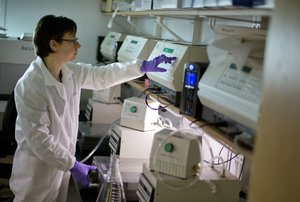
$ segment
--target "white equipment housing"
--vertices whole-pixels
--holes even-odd
[[[205,46],[198,46],[183,44],[177,44],[169,42],[158,41],[151,54],[147,60],[151,60],[159,55],[163,54],[169,57],[176,57],[176,60],[171,63],[173,64],[167,64],[163,63],[158,66],[168,70],[165,72],[160,72],[150,73],[152,72],[147,73],[148,78],[176,92],[182,92],[183,76],[184,64],[188,62],[208,62],[207,52]]]
[[[224,58],[222,65],[223,66],[210,64],[201,79],[199,83],[198,97],[199,97],[201,103],[211,109],[224,115],[241,124],[254,130],[256,129],[257,122],[259,115],[260,101],[261,97],[262,83],[264,40],[260,40],[255,44],[254,51],[250,52],[248,57],[242,67],[238,67],[235,63],[233,56],[229,53]],[[224,28],[218,27],[228,34],[247,36],[247,40],[256,40],[251,38],[252,34],[254,38],[258,36],[262,37],[265,35],[265,31],[261,31],[250,29],[240,29],[229,27]]]
[[[131,97],[124,100],[122,112],[121,116],[121,120],[120,124],[123,126],[131,128],[142,131],[156,130],[156,124],[158,121],[158,109],[159,105],[158,101],[148,100],[148,104],[149,106],[146,105],[145,100],[144,98]]]
[[[160,202],[173,201],[180,202],[184,201],[193,202],[197,202],[201,201],[206,202],[218,202],[222,201],[239,202],[239,193],[241,189],[241,183],[239,179],[234,176],[230,173],[226,173],[224,177],[222,176],[222,172],[219,168],[203,167],[200,173],[200,177],[198,176],[193,177],[186,179],[181,179],[176,177],[161,173],[157,172],[151,172],[148,167],[144,164],[142,173],[139,180],[137,194],[140,202]],[[213,190],[212,184],[216,186],[216,190]]]
[[[197,167],[201,160],[200,147],[200,140],[194,135],[187,133],[179,131],[175,131],[172,129],[162,129],[155,134],[150,157],[150,169],[177,177],[182,178],[188,178],[196,175],[197,171]]]
[[[116,42],[120,41],[124,41],[126,35],[122,33],[114,32],[109,32],[105,37],[102,42],[100,46],[100,51],[103,56],[108,60],[114,61],[117,54],[117,49]]]
[[[110,137],[109,145],[112,151],[112,153],[117,154],[119,153],[120,158],[125,158],[144,159],[144,162],[147,162],[149,160],[151,148],[153,141],[155,132],[161,129],[159,126],[155,130],[149,131],[144,132],[129,128],[125,127],[123,127],[120,125],[114,125],[111,132]]]
[[[36,57],[33,46],[32,41],[28,41],[20,40],[12,38],[0,38],[0,94],[10,94],[14,88],[18,80],[24,73],[31,63]]]
[[[109,32],[105,37],[100,46],[100,51],[103,56],[108,60],[112,62],[117,62],[115,61],[116,59],[118,46],[117,42],[124,41],[126,35],[121,33],[115,32]],[[93,99],[100,102],[107,103],[113,103],[115,104],[120,102],[119,100],[121,93],[121,85],[117,85],[112,87],[100,90],[94,90],[93,93]]]
[[[87,106],[87,108],[85,111],[85,117],[90,121],[93,123],[97,123],[110,124],[119,119],[120,119],[122,110],[122,105],[121,103],[111,104],[94,101],[93,99],[89,98]]]
[[[100,90],[94,90],[93,93],[93,100],[96,101],[107,104],[116,104],[120,103],[121,89],[120,85],[116,85],[109,88],[107,88]]]
[[[31,63],[36,57],[33,46],[32,42],[30,41],[19,40],[14,38],[0,38],[0,95],[4,97],[8,97],[12,92],[16,84],[19,79],[24,73]],[[2,122],[3,116],[6,106],[7,101],[6,98],[4,100],[0,100],[0,130],[2,130]]]
[[[118,52],[118,61],[123,62],[128,61],[132,61],[136,59],[138,59],[147,60],[150,54],[155,46],[157,41],[152,39],[149,39],[142,37],[130,35],[127,35],[121,47]]]

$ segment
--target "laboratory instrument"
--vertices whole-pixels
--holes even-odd
[[[201,140],[199,136],[195,134],[189,129],[176,130],[176,129],[165,128],[157,132],[155,135],[151,152],[149,165],[144,164],[142,173],[139,178],[137,194],[140,201],[145,202],[185,201],[194,202],[203,201],[216,202],[223,201],[238,202],[241,185],[240,180],[229,172],[226,171],[224,166],[220,167],[216,166],[206,166],[203,164],[201,150]]]
[[[150,153],[154,137],[154,135],[157,131],[161,129],[161,127],[157,126],[156,130],[148,131],[144,132],[129,128],[121,126],[117,124],[112,127],[112,129],[110,132],[109,147],[111,148],[111,152],[120,156],[120,158],[128,158],[145,159],[144,163],[145,162],[147,162],[150,156]],[[140,166],[141,170],[142,166]]]
[[[87,106],[85,112],[85,116],[87,120],[92,122],[93,123],[111,124],[113,122],[119,119],[120,119],[122,111],[122,106],[121,102],[119,103],[105,103],[97,101],[91,98],[89,98]]]
[[[218,202],[222,201],[239,202],[239,194],[241,187],[240,180],[227,171],[225,175],[226,176],[222,176],[222,170],[218,167],[210,168],[212,167],[206,167],[200,168],[201,170],[199,176],[191,177],[187,179],[183,179],[166,174],[151,171],[146,164],[144,164],[142,173],[139,179],[137,193],[140,202],[162,202],[171,201],[182,202],[180,201],[197,202],[201,201],[210,202]]]
[[[149,56],[156,44],[157,40],[145,38],[146,37],[135,36],[131,35],[127,35],[121,46],[117,57],[119,62],[132,61],[136,59],[147,60]]]
[[[158,9],[175,8],[190,8],[192,5],[192,0],[153,0],[153,9]]]
[[[110,31],[105,37],[100,46],[100,51],[102,54],[106,59],[107,60],[111,62],[116,62],[117,60],[117,55],[118,51],[121,46],[121,43],[118,44],[118,42],[123,42],[126,36],[125,34],[117,32],[114,32]]]
[[[197,95],[198,91],[198,84],[200,79],[204,73],[208,65],[208,63],[185,63],[184,68],[183,84],[181,96],[180,107],[180,113],[183,114],[188,115],[195,118],[200,118],[202,113],[202,105],[199,100]]]
[[[153,49],[156,44],[157,40],[138,36],[131,35],[127,35],[119,51],[118,52],[118,61],[123,62],[137,60],[135,59],[147,60]],[[146,77],[146,73],[144,76],[139,78],[138,80],[144,81]]]
[[[179,44],[168,42],[158,41],[156,45],[150,55],[148,60],[150,60],[162,54],[163,54],[169,57],[176,57],[176,60],[171,63],[173,64],[161,64],[158,66],[168,70],[164,72],[146,73],[150,81],[150,88],[159,89],[161,93],[163,93],[165,98],[179,107],[181,91],[182,91],[182,80],[183,74],[184,64],[188,62],[204,62],[202,63],[208,62],[207,52],[205,46],[201,46],[184,44]]]
[[[146,105],[145,100],[144,98],[132,97],[125,99],[123,105],[120,125],[142,131],[148,131],[156,129],[158,120],[158,112],[159,102],[152,100],[148,100],[148,105]]]
[[[125,192],[124,190],[123,183],[120,170],[119,167],[119,157],[116,155],[111,155],[109,169],[103,181],[96,201],[99,202],[126,202]]]
[[[150,165],[149,163],[150,170],[153,170],[170,175],[181,178],[187,178],[196,175],[199,164],[201,160],[201,156],[199,142],[200,142],[197,136],[186,133],[169,128],[165,128],[155,133],[150,156]]]
[[[98,64],[99,66],[108,64],[113,62],[117,62],[117,54],[124,40],[126,35],[122,33],[114,32],[110,31],[105,37],[102,42],[100,46],[100,50],[99,50],[103,56],[105,60],[103,63]],[[117,85],[112,87],[100,90],[94,90],[93,93],[93,100],[104,103],[112,104],[116,104],[118,105],[112,105],[109,107],[114,107],[119,108],[118,104],[119,106],[120,100],[119,100],[121,93],[121,89],[120,85]]]
[[[265,31],[249,29],[238,29],[234,27],[216,27],[216,29],[223,29],[223,35],[239,35],[247,38],[245,40],[253,42],[250,52],[243,65],[238,65],[235,56],[229,51],[225,54],[222,61],[217,65],[213,62],[214,58],[211,58],[211,62],[204,74],[200,80],[198,94],[200,101],[205,107],[203,110],[203,119],[209,122],[224,121],[233,121],[242,125],[237,127],[243,127],[255,131],[259,114],[262,87],[263,71],[264,40],[259,40],[256,38],[265,36]]]
[[[152,0],[151,1],[147,0],[137,0],[133,1],[133,9],[134,11],[138,11],[151,10],[152,8]]]
[[[19,40],[14,38],[0,38],[0,95],[5,95],[9,96],[14,88],[18,80],[24,73],[30,64],[36,57],[34,52],[34,48],[32,42],[30,41]]]
[[[6,105],[9,98],[18,80],[24,73],[36,56],[35,55],[33,46],[31,41],[20,40],[13,38],[0,38],[0,130],[2,130],[2,122]]]

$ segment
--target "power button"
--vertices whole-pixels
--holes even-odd
[[[135,106],[131,106],[130,108],[130,112],[135,113],[137,112],[137,107]]]
[[[165,153],[166,152],[172,152],[174,149],[174,145],[171,143],[166,143],[164,146]]]

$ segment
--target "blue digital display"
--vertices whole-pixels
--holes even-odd
[[[186,75],[185,81],[185,85],[186,85],[190,86],[195,87],[196,85],[197,76],[195,72],[187,72]]]

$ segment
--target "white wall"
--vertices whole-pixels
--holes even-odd
[[[49,14],[60,15],[68,17],[74,20],[77,24],[78,28],[77,35],[82,46],[78,55],[77,61],[91,63],[95,63],[98,38],[97,40],[98,35],[104,35],[108,32],[107,24],[110,17],[100,14],[100,0],[50,0],[52,1],[44,0],[7,0],[6,21],[5,23],[8,36],[19,37],[24,32],[29,32],[33,33],[35,27],[39,19],[43,16]]]

